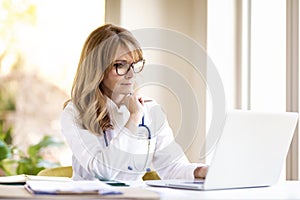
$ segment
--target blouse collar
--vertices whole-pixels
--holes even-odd
[[[125,105],[121,105],[119,108],[110,98],[107,97],[107,105],[108,111],[110,115],[111,120],[115,127],[115,128],[119,128],[123,127],[128,120],[128,119],[130,115],[129,111]]]

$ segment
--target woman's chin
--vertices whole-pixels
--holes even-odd
[[[133,90],[128,90],[124,91],[125,90],[117,92],[114,94],[123,95],[128,95],[133,93]]]

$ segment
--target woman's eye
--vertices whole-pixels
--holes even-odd
[[[115,63],[114,66],[118,68],[122,68],[126,66],[126,64],[124,63]]]

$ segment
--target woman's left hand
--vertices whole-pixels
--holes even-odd
[[[200,166],[202,167],[197,167],[194,171],[194,177],[197,178],[205,179],[206,175],[207,175],[208,169],[210,167],[206,166]]]

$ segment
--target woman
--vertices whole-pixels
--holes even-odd
[[[159,105],[154,100],[142,98],[135,90],[135,76],[142,71],[145,61],[139,44],[130,32],[123,28],[108,24],[93,31],[87,39],[82,50],[81,56],[71,92],[71,100],[67,101],[61,118],[62,132],[73,153],[72,161],[73,173],[73,179],[77,180],[103,179],[128,180],[138,180],[153,167],[162,179],[179,178],[189,179],[194,178],[205,178],[207,167],[202,164],[190,164],[181,149],[174,141],[173,134]]]

